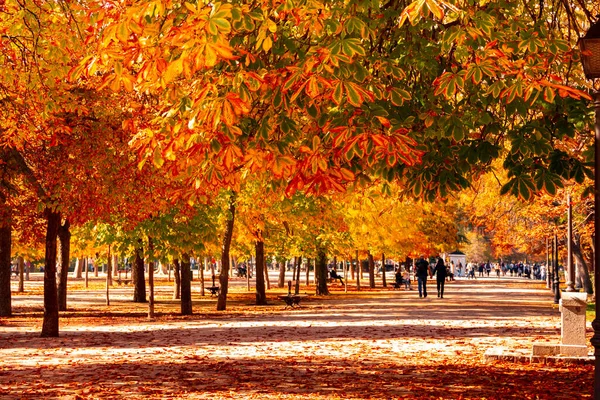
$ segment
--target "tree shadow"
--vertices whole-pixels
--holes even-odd
[[[16,367],[12,370],[0,372],[0,395],[4,398],[62,398],[79,395],[85,398],[231,398],[298,398],[308,396],[319,398],[428,399],[557,399],[590,398],[593,379],[593,366],[583,366],[564,368],[512,368],[503,364],[478,365],[467,363],[426,363],[413,359],[402,359],[401,353],[396,360],[383,360],[317,357],[276,358],[272,357],[238,358],[231,360],[217,360],[210,358],[206,350],[199,348],[187,355],[169,362],[149,358],[132,362],[104,363],[86,363],[63,366],[45,370],[39,367]]]

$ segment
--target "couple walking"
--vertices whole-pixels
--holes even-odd
[[[419,259],[416,263],[415,268],[418,284],[419,297],[427,297],[427,290],[426,286],[428,277],[432,277],[434,273],[436,275],[438,298],[443,298],[445,279],[446,281],[447,272],[446,267],[442,258],[438,256],[438,260],[432,272],[428,261],[424,259],[424,255],[421,255]]]

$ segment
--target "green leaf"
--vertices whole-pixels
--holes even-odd
[[[359,92],[355,90],[353,86],[349,84],[345,84],[344,87],[345,87],[348,98],[348,100],[352,105],[356,107],[360,107],[363,101],[363,99]]]
[[[411,96],[409,92],[405,90],[400,88],[395,87],[390,90],[390,99],[393,105],[397,106],[401,106],[406,100],[410,100]]]
[[[350,38],[348,39],[343,39],[339,42],[341,42],[341,48],[343,53],[348,56],[351,57],[355,54],[362,56],[367,55],[359,39],[355,38]]]
[[[332,96],[333,101],[338,105],[342,104],[343,98],[343,83],[340,81],[338,81],[334,88],[334,90]]]

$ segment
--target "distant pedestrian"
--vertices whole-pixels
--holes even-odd
[[[443,298],[444,289],[445,281],[447,273],[446,267],[442,258],[443,257],[438,257],[438,260],[433,270],[433,274],[437,275],[436,276],[437,288],[437,298]]]
[[[432,275],[429,264],[429,262],[424,259],[424,255],[421,255],[419,259],[415,265],[416,270],[415,274],[417,277],[418,284],[419,298],[423,297],[427,298],[427,290],[426,286],[428,277],[431,277]]]

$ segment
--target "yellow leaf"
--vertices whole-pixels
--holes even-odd
[[[272,40],[270,36],[267,36],[264,40],[262,46],[262,47],[265,52],[267,52],[271,49],[273,42],[272,44]]]

